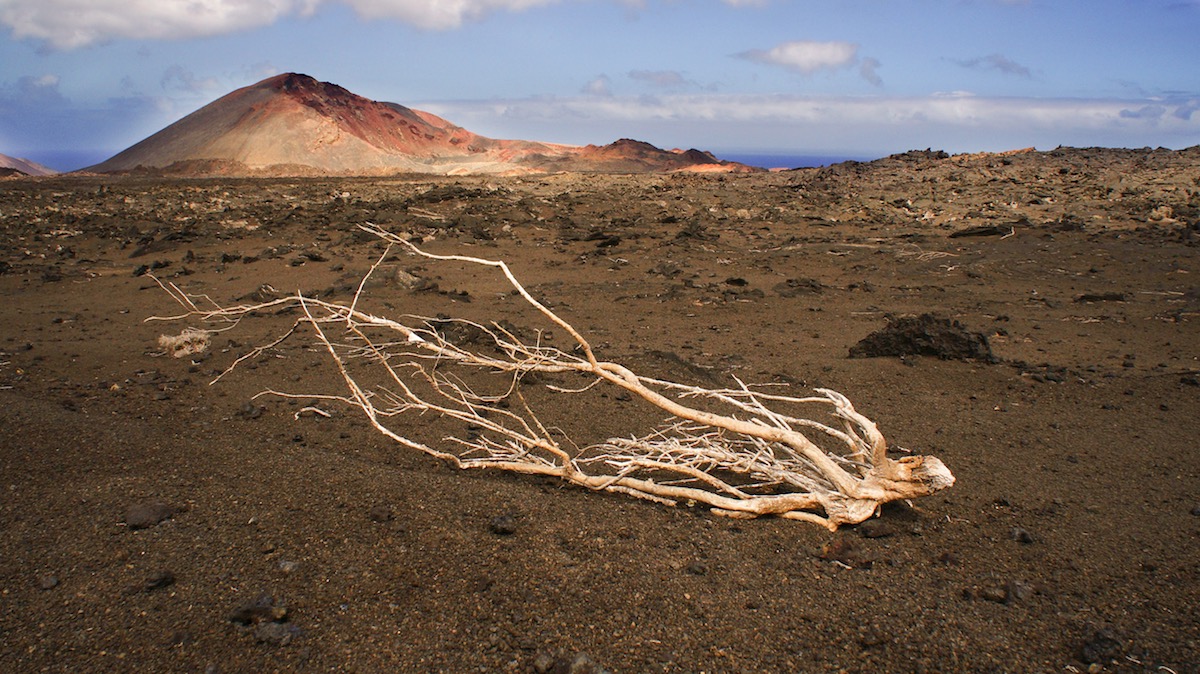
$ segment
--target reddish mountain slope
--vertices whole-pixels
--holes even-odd
[[[179,174],[381,174],[401,172],[445,173],[489,173],[539,170],[620,171],[676,170],[723,164],[707,153],[666,151],[642,142],[622,140],[604,147],[577,147],[529,141],[490,139],[468,131],[430,113],[360,97],[339,86],[297,74],[283,74],[230,93],[89,170],[94,172],[157,171]],[[739,165],[727,164],[727,170],[745,169]]]
[[[33,176],[55,175],[57,171],[26,159],[18,158],[0,154],[0,177],[7,175],[17,175],[21,174]]]

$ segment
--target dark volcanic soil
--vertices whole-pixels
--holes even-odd
[[[1200,453],[1195,449],[1200,405],[1200,151],[1068,151],[954,158],[924,152],[820,170],[737,176],[580,176],[366,180],[157,181],[74,177],[0,182],[0,491],[0,671],[719,672],[1197,672],[1200,661]],[[296,414],[312,401],[252,396],[265,389],[340,394],[338,375],[308,338],[295,339],[208,386],[235,358],[290,326],[295,316],[264,316],[216,336],[209,351],[195,359],[165,357],[156,340],[185,326],[143,321],[179,309],[143,271],[226,305],[300,290],[346,300],[383,248],[354,227],[366,221],[425,237],[428,249],[506,259],[531,290],[586,333],[605,357],[680,380],[790,382],[801,392],[820,385],[844,392],[899,447],[942,458],[959,480],[953,488],[840,531],[773,519],[741,521],[558,485],[546,479],[457,470],[389,442],[350,410],[319,401],[332,417]],[[482,270],[397,257],[364,299],[372,311],[507,319],[522,327],[535,318],[496,299],[503,286]],[[851,346],[904,317],[928,313],[986,337],[993,357],[961,360],[925,355],[849,358]],[[660,416],[628,400],[627,412],[592,416],[566,402],[543,413],[588,435],[629,435]],[[400,423],[413,437],[439,443],[438,424],[421,416]],[[398,270],[422,279],[411,290]]]

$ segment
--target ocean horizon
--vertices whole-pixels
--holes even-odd
[[[777,168],[811,168],[827,166],[847,161],[870,161],[884,156],[876,156],[839,154],[799,154],[777,153],[733,152],[713,152],[720,160],[732,161],[755,167],[768,169]]]

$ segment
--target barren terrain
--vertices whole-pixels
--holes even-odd
[[[921,151],[866,164],[776,173],[345,179],[192,179],[62,177],[0,181],[0,618],[0,671],[717,672],[1200,672],[1200,458],[1195,439],[1200,410],[1200,150],[1070,150],[956,157]],[[419,238],[430,251],[505,259],[530,290],[585,333],[604,357],[652,374],[701,383],[753,382],[836,388],[878,423],[895,450],[938,456],[957,476],[955,487],[836,532],[779,519],[739,520],[566,486],[547,479],[457,469],[389,442],[350,409],[315,400],[253,397],[268,387],[305,394],[340,393],[338,374],[307,335],[294,338],[209,385],[233,360],[287,330],[296,315],[260,316],[218,335],[199,357],[171,359],[156,342],[187,324],[144,321],[180,311],[150,275],[226,305],[297,292],[348,300],[384,247],[356,227],[368,221]],[[394,254],[374,276],[362,299],[374,313],[460,316],[540,329],[538,315],[503,298],[503,282],[481,269]],[[986,337],[992,357],[940,351],[880,357],[852,348],[875,331],[927,313]],[[606,398],[600,411],[568,396],[541,401],[544,418],[588,441],[646,431],[662,414],[632,399]],[[446,429],[428,416],[398,421],[414,438],[436,445]]]

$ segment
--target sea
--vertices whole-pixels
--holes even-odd
[[[741,152],[713,152],[720,159],[742,163],[750,166],[770,169],[775,168],[806,168],[821,167],[848,161],[869,161],[880,158],[877,156],[853,155],[832,155],[765,153]]]
[[[106,151],[36,151],[25,154],[18,154],[14,155],[37,163],[60,172],[67,172],[91,166],[104,161],[112,156],[116,152]]]

